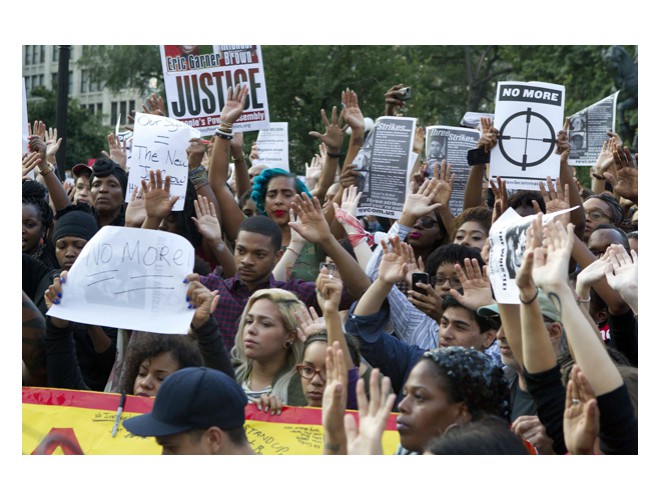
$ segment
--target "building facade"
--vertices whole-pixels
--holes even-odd
[[[119,117],[121,125],[127,124],[127,114],[139,106],[141,111],[142,96],[138,90],[123,90],[118,93],[112,92],[101,84],[90,81],[90,72],[80,67],[77,62],[89,46],[77,45],[70,45],[69,82],[68,96],[78,101],[83,108],[87,109],[99,117],[103,125],[115,126]],[[59,66],[59,51],[57,45],[24,45],[22,71],[25,82],[27,99],[30,99],[32,89],[39,87],[50,89],[56,87]]]

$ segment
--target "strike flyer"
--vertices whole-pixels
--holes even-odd
[[[266,85],[261,49],[259,45],[162,45],[160,48],[169,117],[182,122],[200,131],[201,135],[206,136],[212,135],[220,123],[220,114],[225,102],[228,87],[246,84],[249,88],[244,113],[234,125],[234,132],[243,132],[268,128],[270,121]]]

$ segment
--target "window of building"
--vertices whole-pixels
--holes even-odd
[[[84,69],[81,73],[81,86],[80,91],[83,95],[89,91],[89,71],[85,70]]]
[[[24,64],[27,65],[31,65],[32,61],[31,54],[32,54],[30,45],[26,45],[25,48],[25,53]]]
[[[117,122],[118,112],[118,103],[116,102],[112,102],[111,105],[111,124],[115,124]]]

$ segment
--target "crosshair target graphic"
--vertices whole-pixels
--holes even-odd
[[[529,167],[533,167],[542,163],[549,158],[553,152],[556,142],[555,132],[549,121],[542,115],[527,107],[527,110],[512,114],[502,125],[498,142],[503,156],[511,163],[520,167],[524,171]],[[547,143],[547,150],[533,147],[533,152],[527,152],[534,143]],[[510,132],[507,134],[507,127]]]

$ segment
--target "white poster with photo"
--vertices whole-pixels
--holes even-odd
[[[432,176],[434,165],[438,164],[438,171],[443,160],[447,160],[451,167],[451,173],[456,175],[449,206],[452,213],[456,216],[463,210],[463,199],[467,182],[471,167],[467,164],[467,154],[468,150],[476,148],[480,135],[479,131],[465,128],[444,126],[432,126],[426,128],[426,156],[428,163],[427,177]]]
[[[194,248],[185,238],[170,232],[113,226],[104,226],[84,247],[68,274],[66,281],[62,286],[61,304],[54,304],[46,314],[54,317],[79,323],[167,334],[186,334],[194,313],[186,300],[186,291],[190,285],[183,283],[184,278],[192,272],[194,263]]]
[[[562,129],[564,116],[565,88],[560,85],[538,82],[498,82],[495,109],[494,127],[500,131],[497,146],[490,153],[490,179],[495,180],[498,176],[507,181],[507,188],[514,190],[539,190],[539,181],[545,182],[547,175],[554,179],[559,176],[560,156],[555,154],[558,132]]]
[[[602,149],[603,143],[609,139],[607,132],[615,130],[617,100],[619,92],[617,92],[578,112],[570,117],[569,139],[571,147],[568,162],[569,166],[594,166]]]
[[[500,216],[492,226],[489,233],[490,252],[489,257],[489,279],[494,292],[496,301],[505,304],[519,304],[519,292],[515,280],[516,274],[521,265],[524,252],[526,248],[526,230],[537,215],[531,215],[524,217],[520,216],[513,208],[509,208],[505,213]],[[571,211],[577,207],[567,209],[549,214],[544,214],[542,218],[543,224],[564,213]]]
[[[370,215],[376,215],[396,219],[400,217],[407,193],[409,189],[409,178],[412,166],[412,151],[416,122],[416,118],[398,117],[382,117],[377,120],[373,130],[369,134],[353,162],[356,166],[354,170],[361,175],[356,178],[358,190],[362,193],[357,210],[357,216]]]
[[[288,171],[290,170],[289,161],[288,122],[274,122],[266,129],[260,130],[256,142],[259,156],[258,161],[258,165],[265,165],[269,168],[279,168]]]
[[[188,162],[186,150],[190,144],[190,139],[200,137],[199,131],[179,121],[169,118],[150,114],[136,113],[132,142],[132,155],[127,161],[129,172],[128,187],[125,201],[130,201],[133,190],[141,185],[142,180],[149,181],[149,170],[160,170],[164,180],[166,176],[171,176],[170,196],[179,195],[179,198],[174,206],[173,211],[181,211],[184,207],[188,177]]]
[[[213,135],[220,123],[220,114],[226,99],[227,89],[239,85],[248,85],[249,89],[243,114],[233,125],[234,132],[242,132],[258,130],[268,127],[270,122],[263,59],[260,45],[161,45],[160,50],[169,116],[199,130],[203,136]]]

